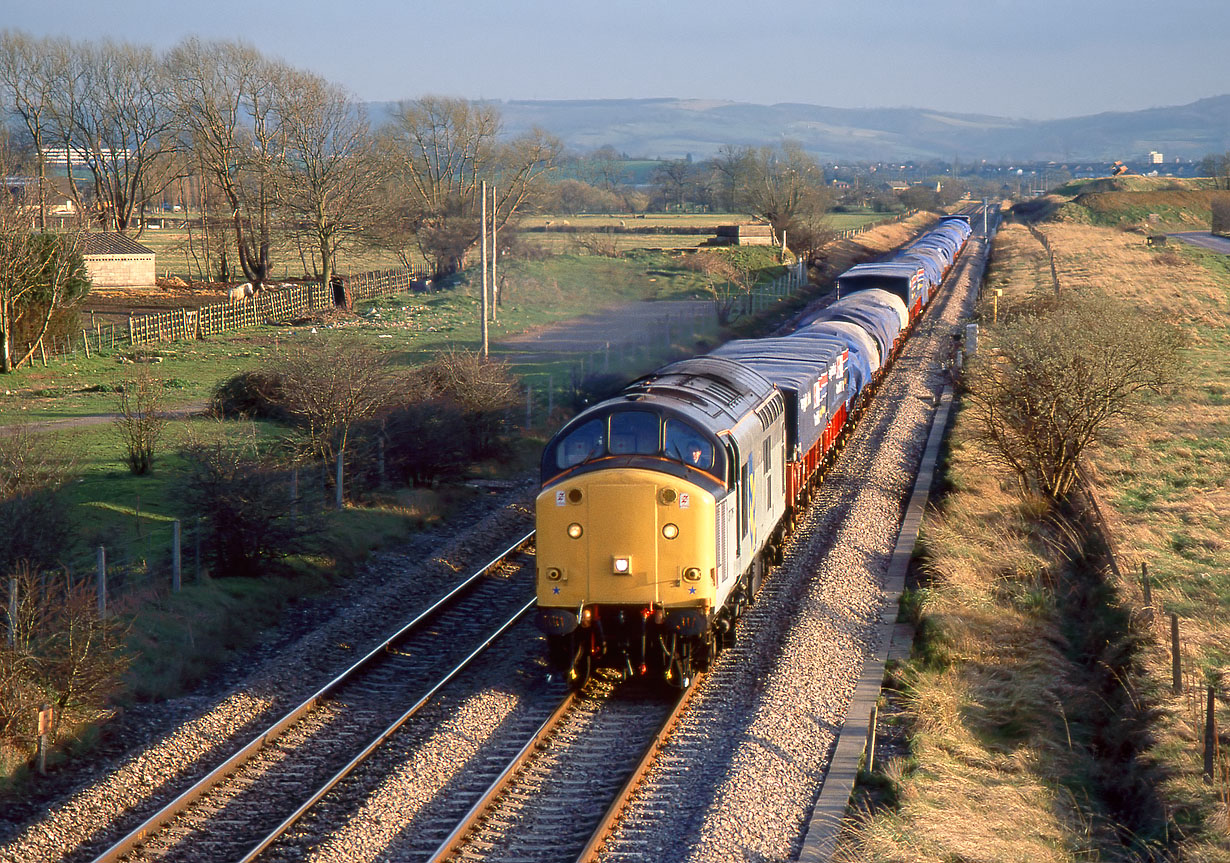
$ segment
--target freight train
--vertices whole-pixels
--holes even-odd
[[[595,668],[608,668],[627,677],[650,675],[682,687],[733,640],[736,621],[751,602],[770,567],[781,560],[783,543],[844,438],[912,326],[932,298],[972,232],[968,216],[947,216],[915,241],[880,262],[856,265],[837,278],[837,300],[808,316],[788,336],[730,341],[708,354],[668,364],[627,385],[620,393],[579,413],[547,443],[541,460],[541,490],[536,500],[537,624],[547,639],[550,666],[579,687]]]

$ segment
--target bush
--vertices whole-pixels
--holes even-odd
[[[0,643],[0,734],[10,742],[28,744],[35,736],[34,721],[38,707],[46,701],[56,706],[57,726],[62,725],[65,716],[75,721],[93,721],[111,695],[117,691],[129,660],[123,651],[124,627],[116,618],[99,618],[93,584],[85,581],[72,582],[64,575],[44,576],[24,565],[5,571],[17,584],[16,617],[9,623],[11,639]]]
[[[248,370],[221,381],[213,388],[209,408],[211,414],[217,418],[286,420],[289,416],[283,404],[284,396],[282,377],[278,372],[267,370]]]
[[[462,427],[462,446],[469,460],[502,457],[509,449],[506,413],[519,404],[519,386],[506,364],[492,361],[474,352],[451,350],[443,352],[418,372],[419,390],[426,401],[452,405],[465,414],[466,419]]]
[[[260,447],[254,428],[250,428],[209,442],[194,441],[180,451],[187,466],[187,504],[202,516],[206,532],[204,549],[215,576],[257,576],[263,574],[266,564],[299,550],[310,528],[305,512],[292,519],[291,477],[286,465]]]
[[[68,475],[70,461],[61,451],[58,440],[44,435],[33,435],[26,427],[19,426],[0,436],[0,523],[5,527],[0,533],[0,568],[9,569],[22,560],[37,568],[52,567],[70,538],[72,527],[69,508],[60,490]]]
[[[467,413],[455,404],[443,399],[420,402],[399,407],[388,416],[384,425],[387,470],[392,478],[418,486],[426,486],[457,478],[463,475],[470,461],[466,446],[469,435]]]
[[[163,391],[162,383],[145,374],[125,383],[118,393],[116,426],[124,446],[126,461],[132,473],[140,475],[151,472],[157,447],[168,421],[160,409]]]

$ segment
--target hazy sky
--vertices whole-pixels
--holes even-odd
[[[394,100],[432,94],[491,99],[696,98],[762,103],[798,102],[841,107],[913,107],[1038,119],[1181,104],[1230,91],[1230,0],[844,0],[787,0],[759,3],[754,0],[574,0],[331,0],[162,0],[0,0],[0,27],[84,39],[113,38],[167,48],[185,35],[243,39],[269,54],[343,84],[364,100]]]

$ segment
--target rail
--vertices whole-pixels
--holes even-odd
[[[524,547],[535,535],[530,531],[428,608],[360,659],[327,683],[316,692],[269,727],[121,839],[94,859],[93,863],[115,863],[175,817],[181,813],[266,746],[272,743],[316,707],[338,687],[374,659],[469,587],[512,554]]]

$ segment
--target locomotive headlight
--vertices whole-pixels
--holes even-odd
[[[582,526],[578,523],[573,523],[569,524],[567,530],[568,536],[574,539],[578,539],[582,536],[583,532]]]
[[[613,560],[613,573],[617,575],[626,575],[630,573],[630,558],[626,557],[615,557]]]
[[[700,581],[701,577],[701,572],[699,568],[693,567],[689,567],[684,570],[683,577],[686,581],[695,582]]]
[[[679,535],[679,529],[677,525],[673,523],[666,523],[662,529],[662,535],[668,540],[673,540]]]
[[[559,581],[562,577],[562,570],[555,567],[551,567],[546,570],[546,579],[553,581]]]

